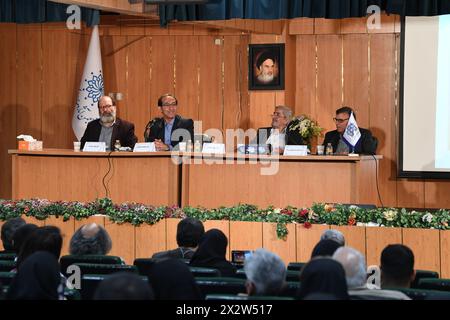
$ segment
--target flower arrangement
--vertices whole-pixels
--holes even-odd
[[[79,220],[98,214],[103,214],[116,223],[128,223],[138,226],[144,223],[152,225],[165,218],[179,218],[192,217],[203,221],[212,220],[247,221],[277,223],[277,236],[281,239],[285,239],[288,233],[286,223],[302,224],[304,228],[311,228],[315,224],[358,226],[402,227],[407,228],[424,228],[444,230],[450,230],[449,222],[450,216],[450,211],[442,209],[432,212],[407,211],[406,209],[390,208],[382,208],[366,209],[355,206],[349,206],[337,204],[326,204],[322,203],[314,204],[309,208],[297,208],[289,206],[282,208],[269,207],[265,209],[258,209],[255,205],[243,204],[232,207],[223,207],[212,209],[188,207],[181,208],[177,206],[162,206],[158,207],[136,203],[130,203],[114,204],[108,197],[87,203],[77,202],[50,201],[45,199],[36,199],[12,201],[8,200],[0,200],[0,220],[6,220],[23,215],[34,217],[42,221],[51,216],[62,217],[65,222],[72,217]]]
[[[302,138],[309,147],[311,146],[311,140],[316,137],[319,137],[324,129],[318,125],[317,121],[313,120],[309,117],[305,115],[301,115],[293,118],[289,124],[288,131],[297,131]]]

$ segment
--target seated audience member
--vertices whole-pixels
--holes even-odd
[[[118,272],[107,277],[100,283],[94,295],[94,300],[154,300],[154,294],[152,289],[149,285],[147,281],[143,280],[139,275],[125,272]]]
[[[283,153],[285,145],[300,145],[305,143],[297,130],[289,130],[290,122],[292,119],[293,114],[291,109],[286,106],[276,106],[272,116],[272,122],[270,127],[259,128],[255,140],[251,143],[262,145],[270,145],[272,150],[276,152]]]
[[[110,237],[106,230],[101,226],[95,223],[91,223],[82,226],[75,232],[70,241],[70,246],[69,250],[70,254],[75,255],[87,255],[91,254],[98,255],[107,255],[112,247],[112,242]]]
[[[341,264],[334,260],[329,258],[315,258],[306,264],[300,273],[299,279],[301,284],[298,293],[297,298],[302,300],[308,297],[310,298],[312,294],[317,294],[326,295],[339,300],[349,300],[345,275],[345,272]]]
[[[389,245],[381,252],[381,286],[383,289],[388,288],[410,288],[411,283],[415,280],[414,261],[414,254],[409,247],[399,244],[395,244],[393,245]]]
[[[205,232],[203,224],[200,220],[193,218],[188,217],[180,221],[177,226],[177,232],[176,239],[179,248],[162,252],[156,253],[151,257],[157,259],[168,258],[172,258],[191,259],[196,249],[201,238]]]
[[[330,131],[326,133],[323,144],[326,147],[328,143],[332,144],[334,154],[347,154],[351,152],[351,147],[346,142],[343,136],[347,126],[350,116],[352,112],[356,120],[356,116],[351,108],[346,106],[336,110],[336,115],[334,119],[336,126],[336,130]],[[376,154],[377,141],[369,130],[363,128],[359,128],[361,136],[354,148],[354,153],[361,154]]]
[[[26,224],[25,220],[19,217],[17,218],[13,218],[8,220],[2,225],[1,230],[1,238],[3,245],[4,251],[1,252],[5,253],[18,253],[14,251],[13,242],[13,236],[17,229]]]
[[[21,266],[25,259],[34,253],[38,251],[45,251],[50,253],[54,255],[58,261],[60,256],[62,245],[62,237],[59,228],[52,226],[44,226],[38,228],[30,234],[25,241],[22,246],[17,258],[17,268],[20,272]]]
[[[367,270],[365,260],[362,254],[356,250],[350,247],[341,247],[336,250],[332,258],[341,263],[345,271],[347,284],[350,296],[357,296],[369,299],[382,299],[384,298],[402,300],[412,300],[402,292],[388,290],[381,290],[378,288],[374,288],[374,285],[369,286],[367,282]]]
[[[190,262],[190,266],[197,267],[215,268],[219,270],[222,277],[234,276],[236,272],[236,268],[230,262],[226,260],[226,250],[228,243],[228,241],[225,235],[221,230],[215,229],[211,229],[205,233],[200,241],[198,248],[192,257]]]
[[[244,269],[247,279],[246,284],[247,294],[251,296],[254,295],[278,295],[282,289],[285,282],[286,274],[286,266],[279,256],[264,249],[258,249],[245,259],[244,265]]]
[[[13,248],[16,253],[20,252],[20,250],[23,244],[26,240],[38,227],[37,225],[33,224],[26,224],[17,229],[18,230],[14,233],[13,240]]]
[[[345,239],[344,235],[340,231],[333,229],[328,229],[322,233],[320,240],[333,240],[337,242],[341,246],[345,246]]]
[[[317,257],[331,257],[338,248],[342,246],[340,244],[334,240],[320,240],[313,249],[311,256],[311,259]]]
[[[163,117],[152,119],[147,125],[144,134],[145,142],[154,142],[157,151],[170,151],[177,147],[179,142],[188,142],[190,139],[193,144],[194,142],[194,124],[192,119],[183,118],[177,114],[178,106],[178,102],[175,96],[171,94],[163,94],[158,100],[158,107]]]
[[[105,142],[107,151],[114,150],[114,145],[116,140],[120,140],[121,147],[128,147],[133,148],[138,139],[135,135],[134,130],[134,124],[116,117],[116,106],[112,98],[108,96],[102,96],[98,102],[99,118],[89,122],[81,140],[81,149],[84,148],[85,142]]]
[[[26,258],[22,263],[17,273],[12,282],[7,295],[7,300],[56,300],[61,299],[63,295],[60,272],[58,261],[54,254],[44,251],[37,251]]]
[[[148,275],[150,285],[153,289],[156,300],[200,300],[204,298],[201,293],[196,283],[193,275],[190,271],[188,266],[178,259],[164,259],[153,264]]]

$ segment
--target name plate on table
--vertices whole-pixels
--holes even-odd
[[[86,142],[83,149],[83,152],[106,152],[106,146],[105,142]]]
[[[143,143],[136,143],[134,147],[133,152],[156,152],[155,143],[153,142],[145,142]]]
[[[215,154],[224,154],[225,152],[225,144],[219,143],[204,143],[203,146],[202,153]]]
[[[286,156],[307,156],[307,145],[286,145],[284,151],[283,155]]]

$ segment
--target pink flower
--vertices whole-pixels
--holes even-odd
[[[299,214],[300,216],[305,217],[307,214],[308,216],[309,211],[306,209],[304,209],[300,211]]]
[[[305,222],[304,225],[305,228],[308,229],[312,227],[311,223],[309,222]]]

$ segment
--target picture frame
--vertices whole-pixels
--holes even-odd
[[[249,44],[249,90],[284,90],[285,86],[285,68],[284,64],[285,56],[285,45],[276,43],[277,44]]]

